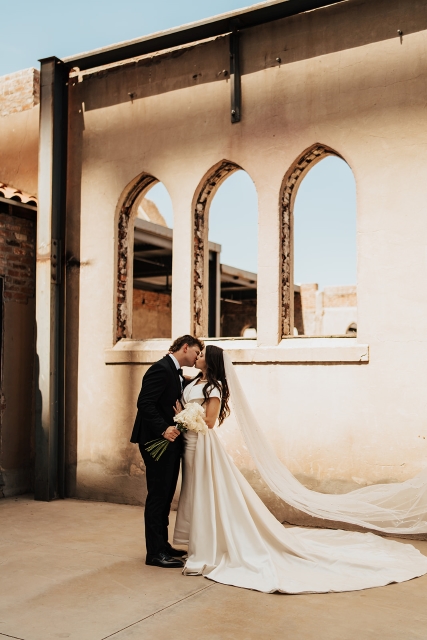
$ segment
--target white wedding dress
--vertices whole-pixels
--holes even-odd
[[[411,545],[384,539],[372,533],[360,533],[325,529],[285,528],[270,512],[237,468],[222,446],[213,428],[205,435],[188,432],[184,434],[185,448],[182,489],[178,509],[174,537],[174,544],[188,544],[188,557],[184,570],[185,575],[202,575],[216,582],[270,593],[276,591],[292,594],[312,592],[318,593],[357,590],[408,580],[427,573],[427,558]],[[203,403],[203,385],[192,382],[185,388],[183,396],[184,403],[193,402]],[[211,395],[220,396],[215,389]]]

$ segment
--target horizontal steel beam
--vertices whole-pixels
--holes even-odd
[[[250,8],[231,12],[169,30],[160,32],[138,39],[124,42],[108,47],[84,53],[71,57],[64,58],[64,63],[70,68],[78,67],[81,71],[106,65],[172,48],[186,45],[199,41],[223,35],[237,29],[241,30],[256,26],[341,2],[349,0],[274,0],[261,3]]]

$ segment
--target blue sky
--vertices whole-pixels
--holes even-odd
[[[25,68],[38,65],[38,59],[54,55],[59,58],[134,38],[254,4],[248,0],[154,0],[75,0],[68,2],[61,0],[14,0],[0,0],[3,27],[0,42],[0,76]]]
[[[74,0],[71,4],[58,0],[42,0],[38,2],[23,0],[12,2],[0,1],[5,26],[0,39],[0,76],[39,64],[37,59],[53,55],[63,57],[170,28],[254,4],[247,0],[179,0],[120,0]],[[300,187],[295,206],[295,282],[318,282],[320,286],[356,283],[355,185],[351,170],[344,162],[336,158],[327,158],[311,170]],[[249,176],[243,172],[238,172],[226,180],[217,193],[211,207],[210,226],[210,238],[222,245],[222,262],[251,271],[256,271],[257,257],[257,200],[255,188]],[[156,201],[171,226],[173,216],[169,197],[159,184],[149,195]]]

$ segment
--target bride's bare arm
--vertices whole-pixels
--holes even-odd
[[[209,429],[211,429],[214,427],[219,415],[220,409],[220,402],[219,398],[215,397],[211,397],[204,405],[205,411],[205,421]]]

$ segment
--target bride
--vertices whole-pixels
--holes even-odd
[[[183,390],[183,403],[197,402],[204,407],[208,435],[184,432],[185,444],[182,485],[174,535],[174,544],[188,544],[188,557],[183,571],[185,575],[202,575],[217,582],[269,593],[277,591],[292,594],[308,592],[337,592],[370,588],[411,579],[427,573],[427,558],[411,545],[384,539],[374,534],[325,529],[285,528],[270,512],[234,464],[221,445],[214,428],[216,424],[220,426],[229,413],[230,400],[248,447],[262,476],[273,490],[287,502],[311,514],[330,519],[351,522],[383,531],[401,532],[427,530],[426,523],[420,520],[420,494],[413,495],[420,483],[403,483],[396,485],[376,485],[338,496],[320,494],[304,488],[277,458],[273,450],[265,440],[245,397],[230,358],[220,347],[208,345],[195,363],[200,372]]]

